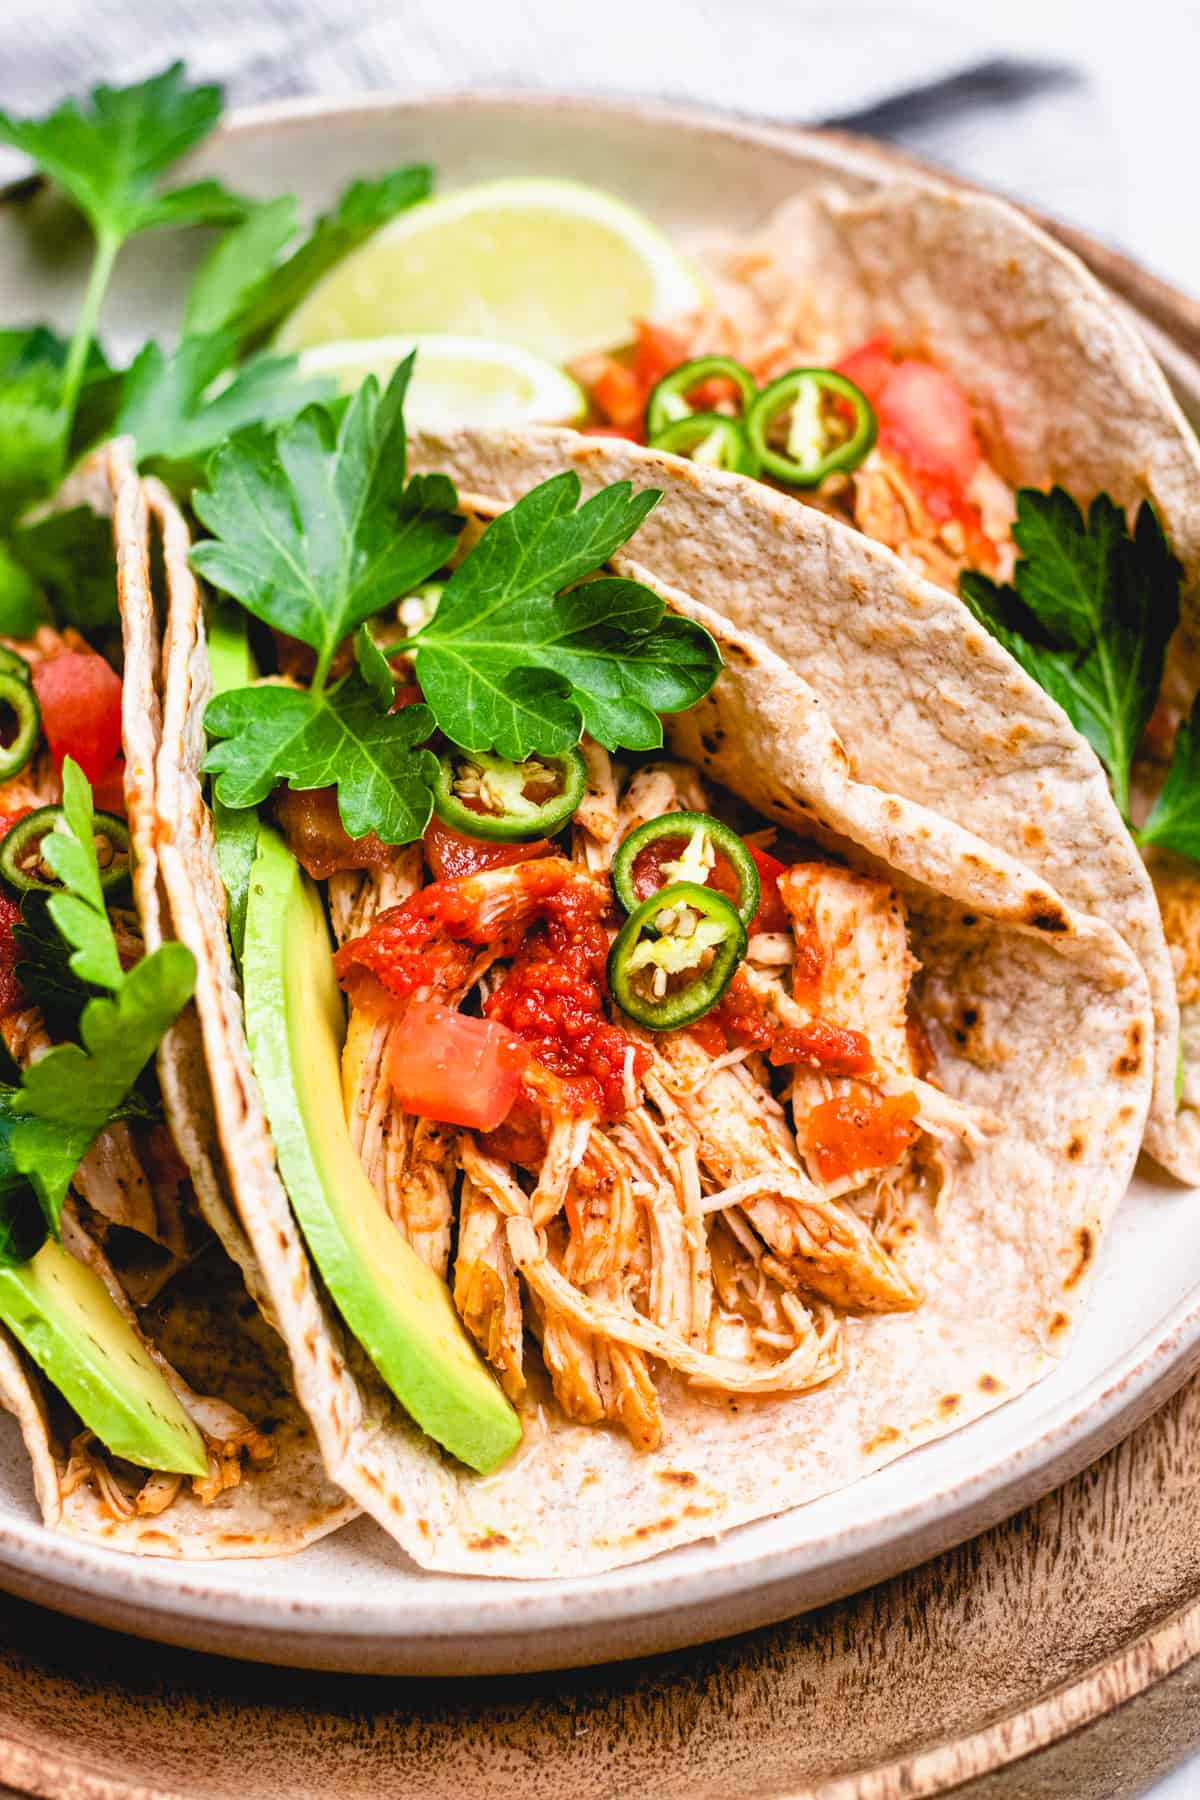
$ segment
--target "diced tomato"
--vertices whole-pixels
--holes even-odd
[[[646,396],[646,390],[633,371],[614,359],[609,359],[601,373],[591,384],[590,393],[593,404],[605,422],[622,429],[628,436],[640,436]]]
[[[27,804],[13,808],[0,811],[0,842],[8,832],[20,819],[25,817],[35,809]]]
[[[580,428],[581,434],[601,438],[608,438],[621,440],[627,442],[631,439],[630,431],[612,425],[598,424],[587,424]]]
[[[760,879],[760,896],[758,908],[749,928],[751,932],[786,932],[790,927],[790,917],[780,895],[778,884],[780,876],[786,872],[786,864],[751,843],[748,848],[757,868]]]
[[[890,339],[885,333],[872,338],[842,358],[835,366],[838,371],[856,384],[872,403],[876,403],[897,362]]]
[[[393,851],[373,833],[352,839],[343,826],[338,807],[335,787],[298,791],[282,785],[274,794],[274,805],[276,819],[292,852],[310,876],[317,880],[325,880],[336,872],[386,866]]]
[[[711,1057],[716,1058],[725,1054],[728,1049],[728,1038],[716,1012],[710,1012],[686,1028],[689,1033]]]
[[[666,375],[689,358],[690,351],[686,341],[679,333],[668,328],[648,321],[638,321],[633,367],[645,398],[656,384]]]
[[[504,1121],[520,1091],[522,1075],[530,1059],[529,1051],[498,1023],[472,1017],[432,1003],[415,1003],[408,1008],[401,1028],[392,1033],[386,1073],[401,1106],[408,1112],[485,1132],[494,1130]]]
[[[424,697],[417,682],[413,681],[397,685],[390,710],[391,714],[398,712],[409,706],[420,703]]]
[[[93,783],[109,772],[121,748],[121,680],[103,657],[89,651],[66,651],[34,666],[31,677],[41,711],[43,730],[58,769],[69,754]]]
[[[20,953],[13,934],[13,926],[21,918],[19,906],[6,895],[0,893],[0,1018],[23,1009],[25,998],[15,972]]]
[[[856,1172],[886,1168],[895,1162],[919,1133],[914,1122],[918,1104],[914,1095],[883,1095],[875,1089],[862,1087],[847,1095],[840,1095],[818,1104],[808,1117],[806,1147],[820,1179],[833,1182]]]
[[[931,363],[917,358],[896,358],[889,337],[881,334],[843,357],[837,368],[861,388],[877,411],[880,448],[897,458],[913,476],[930,513],[939,523],[963,514],[965,492],[980,462],[982,454],[970,404],[957,380]]]
[[[878,398],[881,448],[891,451],[949,500],[960,500],[978,467],[982,454],[969,402],[959,385],[947,373],[925,362],[906,358],[895,365]]]
[[[546,838],[529,843],[509,842],[493,842],[476,839],[457,831],[434,815],[424,833],[425,853],[437,881],[458,879],[491,868],[514,865],[553,853],[553,846]]]

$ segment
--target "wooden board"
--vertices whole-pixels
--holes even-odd
[[[797,1620],[720,1644],[620,1666],[539,1676],[409,1682],[265,1669],[124,1639],[0,1596],[0,1780],[5,1792],[87,1800],[265,1800],[294,1795],[351,1800],[803,1800],[912,1800],[951,1792],[979,1800],[1131,1800],[1200,1743],[1200,1376],[1122,1446],[1038,1506],[918,1570]],[[1200,356],[1200,307],[1081,234],[1052,226],[1108,283],[1191,355]]]
[[[789,1624],[690,1652],[589,1671],[509,1678],[404,1682],[267,1669],[131,1641],[0,1600],[0,1779],[25,1792],[81,1800],[132,1800],[165,1795],[211,1800],[278,1800],[283,1794],[341,1800],[679,1800],[897,1800],[956,1791],[978,1800],[1126,1800],[1200,1741],[1200,1530],[1200,1377],[1115,1452],[1034,1509],[915,1572]]]

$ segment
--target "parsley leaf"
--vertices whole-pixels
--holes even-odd
[[[431,575],[449,556],[459,529],[453,485],[442,475],[407,479],[403,402],[415,358],[410,356],[396,371],[382,396],[373,378],[363,383],[336,426],[327,410],[313,405],[278,433],[244,432],[216,454],[209,472],[209,489],[194,496],[195,511],[214,536],[193,549],[192,564],[215,586],[237,598],[254,616],[310,646],[318,656],[314,690],[323,688],[337,646],[366,619]]]
[[[334,209],[316,219],[306,239],[280,264],[266,248],[273,233],[282,231],[283,201],[269,225],[261,221],[257,231],[242,234],[238,254],[249,278],[233,302],[233,283],[229,278],[234,252],[223,274],[208,269],[217,262],[217,252],[196,280],[202,291],[195,307],[202,313],[219,311],[222,296],[227,308],[219,323],[232,325],[242,342],[259,341],[304,298],[329,270],[399,213],[430,196],[433,184],[432,170],[424,165],[399,168],[373,180],[356,180],[341,195]],[[288,240],[281,237],[277,249]]]
[[[122,88],[98,86],[84,105],[69,99],[42,119],[17,119],[0,110],[0,140],[24,152],[67,193],[88,219],[96,236],[96,254],[74,334],[53,393],[58,419],[50,424],[50,380],[44,372],[32,382],[17,376],[18,393],[8,400],[27,414],[27,428],[38,448],[40,476],[48,459],[53,465],[47,489],[64,464],[103,299],[119,252],[126,239],[148,228],[234,221],[243,217],[247,204],[211,179],[162,193],[158,185],[167,168],[213,130],[221,111],[222,93],[216,86],[187,87],[182,64],[177,63],[151,79]],[[0,416],[0,444],[17,433],[14,419]]]
[[[211,132],[221,115],[222,93],[215,85],[188,88],[181,61],[154,77],[122,89],[100,85],[91,92],[90,105],[68,98],[43,119],[18,120],[0,110],[0,139],[23,151],[69,195],[99,234],[124,238],[151,226],[189,222],[218,222],[241,216],[245,205],[214,181],[197,182],[163,195],[155,190],[166,169]]]
[[[299,379],[294,357],[262,355],[251,359],[228,380],[222,380],[234,357],[237,341],[231,332],[219,332],[207,336],[187,337],[169,357],[152,341],[145,345],[126,374],[116,430],[136,438],[139,463],[163,467],[178,480],[198,479],[206,456],[233,434],[255,423],[269,425],[290,419],[311,402],[331,398],[337,390],[334,378]]]
[[[195,960],[185,946],[167,942],[125,974],[115,997],[94,999],[84,1008],[80,1023],[82,1044],[58,1044],[26,1069],[23,1084],[12,1103],[19,1116],[13,1135],[13,1157],[19,1170],[30,1177],[49,1225],[57,1236],[63,1202],[78,1163],[95,1137],[111,1122],[170,1025],[193,993]]]
[[[47,912],[71,949],[67,965],[78,982],[110,991],[86,1001],[79,1018],[80,1043],[61,1043],[26,1068],[21,1085],[9,1102],[16,1119],[10,1139],[16,1169],[30,1178],[50,1229],[58,1235],[63,1201],[79,1161],[96,1135],[129,1105],[130,1093],[163,1035],[192,994],[195,961],[184,945],[167,943],[124,973],[104,901],[94,843],[94,818],[90,786],[69,756],[63,763],[63,816],[43,841],[43,854],[64,887],[47,898]]]
[[[446,583],[432,618],[404,647],[415,652],[416,677],[442,731],[465,750],[494,749],[510,759],[558,752],[577,742],[584,728],[609,748],[652,749],[663,743],[660,714],[684,710],[711,689],[721,663],[711,634],[691,621],[665,616],[665,604],[651,590],[634,581],[614,578],[585,579],[631,536],[661,496],[653,489],[635,495],[629,482],[616,483],[579,506],[581,487],[577,474],[567,471],[541,484],[492,522]]]
[[[278,257],[299,229],[296,196],[286,195],[250,206],[244,219],[220,239],[198,270],[190,286],[183,317],[183,336],[206,336],[229,327],[245,309],[259,287],[274,270]]]
[[[92,637],[119,622],[112,523],[82,505],[20,527],[12,534],[11,549],[20,566],[49,599],[57,619]]]
[[[1093,501],[1086,520],[1071,497],[1058,487],[1048,494],[1019,489],[1014,536],[1023,553],[1009,588],[972,571],[960,576],[960,594],[975,616],[1065,710],[1105,764],[1122,817],[1129,818],[1130,764],[1161,687],[1167,644],[1179,619],[1180,566],[1169,550],[1157,514],[1148,500],[1141,503],[1132,534],[1122,514],[1105,494]]]
[[[386,657],[377,644],[368,626],[364,624],[356,630],[354,642],[355,658],[361,676],[374,695],[379,705],[385,712],[389,711],[393,703],[395,691],[395,681]]]
[[[416,748],[430,733],[434,723],[427,707],[415,704],[393,715],[381,711],[375,694],[356,671],[334,687],[321,692],[271,684],[227,692],[210,701],[204,722],[213,735],[224,740],[210,750],[203,767],[216,775],[215,793],[219,802],[238,809],[260,804],[282,778],[299,790],[337,785],[341,819],[352,838],[374,831],[385,843],[406,843],[420,837],[429,821],[437,763],[432,751]]]
[[[74,760],[67,756],[62,769],[63,809],[52,830],[42,840],[41,855],[64,889],[49,896],[48,913],[64,939],[74,947],[68,964],[73,974],[82,981],[113,991],[121,988],[123,975],[114,932],[106,909],[94,838],[94,818],[90,785]]]
[[[23,994],[39,1009],[53,1039],[78,1038],[79,1022],[84,1006],[102,991],[80,980],[69,967],[73,950],[58,931],[49,912],[49,893],[33,889],[21,899],[21,918],[13,923],[13,937],[22,956],[15,969]]]
[[[21,639],[32,637],[37,628],[46,618],[46,602],[40,587],[13,552],[11,546],[0,539],[0,635]]]
[[[1200,862],[1200,698],[1199,694],[1193,703],[1190,717],[1179,726],[1167,778],[1144,827],[1136,835],[1140,845],[1160,845]]]
[[[50,492],[61,473],[66,420],[62,405],[62,372],[59,360],[44,345],[19,359],[13,358],[7,370],[0,372],[0,529],[7,528],[30,505]]]

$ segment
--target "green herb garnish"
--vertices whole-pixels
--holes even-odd
[[[359,631],[354,671],[331,683],[333,659],[344,640],[447,562],[459,528],[453,485],[442,475],[406,479],[403,401],[413,362],[409,357],[381,395],[373,378],[364,383],[336,428],[330,413],[314,406],[282,431],[243,433],[214,457],[208,491],[195,495],[196,513],[214,535],[192,551],[196,569],[263,621],[312,647],[317,667],[308,690],[269,684],[220,694],[208,707],[205,725],[219,740],[206,759],[220,802],[237,809],[259,803],[281,779],[300,789],[337,784],[342,822],[353,837],[372,829],[387,843],[418,837],[429,819],[436,760],[419,746],[435,724],[463,750],[492,750],[516,760],[564,751],[587,729],[608,747],[653,748],[662,743],[661,713],[683,710],[710,689],[721,665],[715,642],[699,625],[666,614],[663,601],[635,581],[589,577],[630,537],[659,497],[619,482],[580,506],[580,481],[570,472],[546,482],[493,522],[445,582],[436,610],[421,630],[387,653],[412,652],[427,703],[388,713],[392,684],[374,640]]]
[[[1200,698],[1199,694],[1193,704],[1190,716],[1179,726],[1167,778],[1146,823],[1136,835],[1139,844],[1165,846],[1200,863]]]
[[[93,835],[94,818],[90,786],[76,764],[68,757],[63,766],[63,818],[43,841],[42,853],[64,887],[47,901],[47,912],[69,948],[68,966],[78,982],[105,992],[84,1004],[79,1020],[81,1043],[59,1044],[26,1068],[20,1088],[5,1090],[0,1112],[12,1118],[11,1132],[0,1133],[0,1191],[12,1169],[30,1180],[46,1225],[57,1236],[63,1203],[77,1165],[96,1136],[117,1117],[126,1116],[134,1086],[164,1034],[192,994],[195,961],[184,945],[166,944],[124,972],[103,897]],[[0,1192],[0,1211],[8,1222],[1,1233],[11,1239],[25,1214],[13,1212]]]
[[[281,254],[297,236],[296,202],[289,196],[259,206],[213,251],[193,283],[184,322],[185,334],[231,328],[241,344],[258,343],[299,303],[328,271],[396,215],[430,196],[433,185],[432,169],[418,164],[394,170],[375,180],[356,180],[343,192],[334,208],[319,217],[301,241],[280,261]]]
[[[96,87],[85,104],[69,99],[42,119],[20,120],[0,111],[0,139],[27,154],[78,206],[92,226],[97,244],[90,278],[57,389],[58,461],[56,472],[61,474],[76,406],[104,298],[120,248],[133,236],[156,227],[229,222],[244,215],[246,203],[212,179],[162,192],[159,184],[169,167],[210,133],[221,114],[222,94],[217,86],[187,87],[181,62],[156,77],[124,88]]]
[[[960,578],[960,593],[972,612],[1059,704],[1098,754],[1108,773],[1122,818],[1129,822],[1130,776],[1134,754],[1157,701],[1162,680],[1167,644],[1179,620],[1181,567],[1169,550],[1156,511],[1147,500],[1141,504],[1132,533],[1118,507],[1104,494],[1092,503],[1086,521],[1073,499],[1057,486],[1047,494],[1019,489],[1014,537],[1022,552],[1011,587],[1000,586],[981,574],[966,571]]]
[[[337,387],[333,377],[298,378],[295,357],[264,354],[252,358],[229,375],[236,350],[236,337],[229,331],[206,336],[185,338],[173,355],[166,355],[154,341],[146,344],[127,372],[115,429],[135,437],[139,464],[150,465],[182,485],[202,478],[205,460],[223,441],[253,423],[269,425],[292,419],[308,403],[333,397]]]

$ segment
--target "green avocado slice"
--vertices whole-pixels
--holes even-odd
[[[521,1422],[473,1346],[455,1310],[448,1287],[413,1251],[387,1215],[359,1162],[344,1120],[339,1057],[345,1028],[344,1004],[333,971],[332,947],[320,897],[278,834],[264,828],[260,832],[250,886],[243,959],[243,981],[248,1039],[283,1178],[309,1249],[342,1317],[396,1397],[426,1434],[480,1474],[496,1468],[521,1441]]]
[[[201,1435],[97,1275],[49,1238],[31,1260],[20,1265],[0,1267],[0,1316],[50,1381],[111,1452],[151,1470],[205,1476],[209,1463]]]

